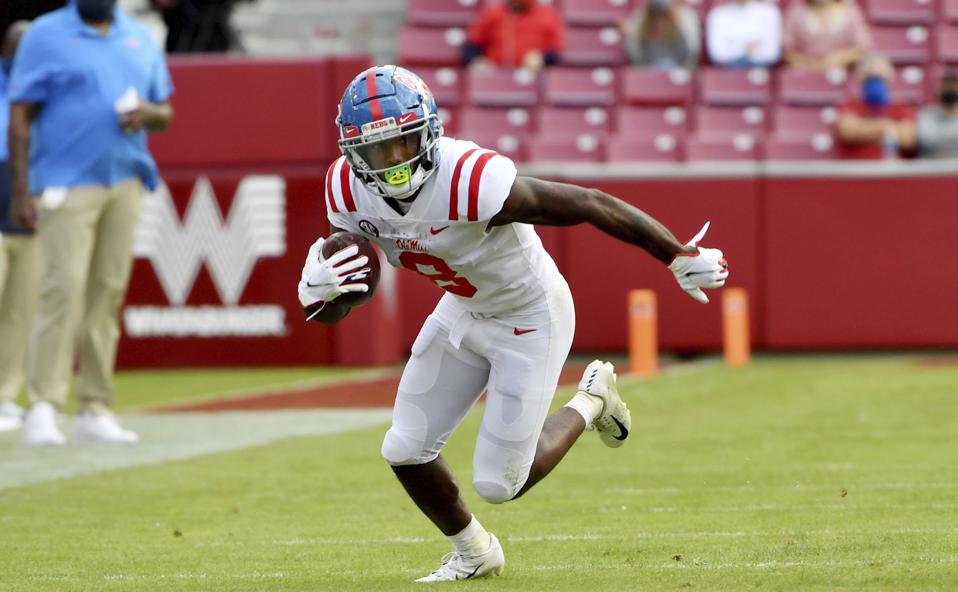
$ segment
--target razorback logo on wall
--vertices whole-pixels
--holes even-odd
[[[254,337],[281,336],[286,333],[285,308],[277,304],[240,304],[255,264],[265,258],[282,257],[286,252],[286,184],[283,177],[274,175],[251,175],[239,181],[228,207],[221,207],[209,178],[202,176],[196,179],[182,216],[168,187],[164,184],[146,200],[134,244],[134,257],[148,259],[168,305],[129,305],[124,309],[123,318],[125,332],[129,338],[184,337]],[[217,303],[191,303],[191,296],[201,269],[205,270],[215,289]]]

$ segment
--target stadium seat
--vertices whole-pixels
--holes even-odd
[[[688,71],[679,69],[666,72],[656,70],[626,67],[620,70],[622,81],[622,97],[625,103],[647,105],[688,105],[694,101],[694,76]]]
[[[472,68],[468,70],[467,81],[468,103],[477,106],[504,107],[522,106],[528,107],[539,103],[540,75],[530,70],[522,69],[512,69]]]
[[[612,120],[610,111],[604,108],[597,107],[585,108],[569,108],[544,106],[538,109],[535,114],[536,128],[540,134],[571,136],[575,137],[584,134],[608,135],[612,129]]]
[[[457,134],[461,128],[459,124],[460,120],[460,110],[456,108],[448,108],[440,105],[438,115],[443,123],[444,133],[454,137]]]
[[[817,134],[831,131],[837,118],[837,111],[834,106],[822,107],[805,107],[781,105],[774,108],[772,112],[772,129],[774,134],[779,137],[784,136],[810,138]]]
[[[418,67],[413,70],[421,77],[432,92],[440,107],[457,107],[463,101],[463,72],[457,68],[447,67],[436,68],[426,67]]]
[[[658,133],[654,134],[617,134],[608,141],[606,160],[610,162],[678,162],[683,160],[685,148],[685,137],[668,133]]]
[[[928,25],[933,23],[935,19],[935,3],[930,0],[867,0],[866,5],[869,22],[878,25],[910,25],[919,24]]]
[[[408,0],[408,4],[406,16],[406,23],[425,26],[457,26],[466,27],[473,21],[480,4],[479,0]]]
[[[948,21],[952,23],[958,23],[958,0],[940,0],[941,18],[942,21]]]
[[[631,0],[562,0],[560,11],[564,21],[567,25],[606,26],[615,26],[621,20],[627,17],[630,13],[635,3]]]
[[[717,138],[729,138],[742,133],[758,134],[764,132],[767,126],[765,108],[756,106],[743,108],[731,107],[720,107],[701,105],[695,109],[695,130],[699,136]]]
[[[886,55],[894,64],[920,64],[928,62],[931,56],[930,43],[930,31],[923,26],[915,25],[907,27],[872,27],[872,33],[877,50]]]
[[[545,75],[544,98],[546,103],[556,106],[610,106],[614,104],[616,97],[616,76],[614,70],[607,68],[586,69],[562,67],[554,67],[547,70]]]
[[[927,72],[924,67],[916,66],[908,66],[896,69],[896,75],[890,86],[891,100],[897,103],[906,103],[914,105],[920,105],[926,102],[928,82]]]
[[[615,128],[620,136],[632,135],[637,136],[646,136],[663,133],[674,134],[682,134],[690,128],[690,119],[687,108],[681,106],[663,107],[646,107],[622,106],[617,109],[616,114]]]
[[[398,46],[398,61],[407,67],[424,66],[456,66],[462,63],[462,46],[465,40],[465,31],[460,28],[427,28],[407,26],[403,26],[399,33]]]
[[[741,160],[760,160],[763,154],[762,145],[762,135],[751,133],[739,133],[728,137],[718,137],[707,135],[693,135],[687,142],[686,146],[687,160],[692,161],[718,161]]]
[[[527,133],[533,130],[533,118],[530,110],[524,107],[504,108],[488,108],[466,107],[461,110],[460,117],[460,129],[465,138],[475,132],[489,132],[503,134]]]
[[[782,68],[777,73],[777,84],[780,102],[793,105],[821,106],[837,104],[843,100],[847,92],[848,76],[845,70],[837,69],[826,72],[816,72],[793,68]]]
[[[937,30],[937,59],[941,62],[956,65],[958,65],[958,26],[954,25],[940,25]]]
[[[771,93],[770,74],[768,70],[760,68],[748,69],[729,69],[709,68],[701,71],[699,76],[701,91],[701,100],[707,104],[737,106],[764,105],[769,102]]]
[[[767,139],[764,146],[766,160],[819,160],[836,158],[837,154],[834,145],[834,141],[831,132],[821,132],[808,136],[792,136],[775,134]]]
[[[565,34],[565,46],[561,54],[561,63],[568,66],[616,66],[626,62],[626,57],[621,32],[613,26],[604,28],[567,28]]]
[[[606,141],[603,137],[593,134],[583,134],[570,141],[569,136],[557,135],[546,134],[534,135],[530,151],[530,160],[535,161],[591,162],[601,162],[604,158]]]
[[[516,162],[529,162],[530,134],[524,131],[502,133],[492,130],[472,130],[467,133],[463,133],[461,139],[472,141],[484,148],[492,149]]]

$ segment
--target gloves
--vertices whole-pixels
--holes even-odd
[[[346,293],[368,291],[369,287],[363,283],[342,284],[344,282],[366,278],[370,270],[365,266],[369,259],[365,256],[356,257],[359,251],[358,246],[352,245],[335,253],[326,260],[322,255],[322,249],[325,239],[321,237],[310,247],[298,287],[298,294],[301,305],[305,308],[316,304],[329,302]],[[318,313],[322,305],[314,313]]]
[[[685,246],[696,248],[698,254],[688,253],[679,253],[668,267],[674,274],[681,288],[696,300],[704,304],[710,302],[702,289],[722,288],[728,276],[728,263],[724,260],[722,250],[698,247],[698,243],[701,241],[709,227],[710,223],[706,222],[704,226]]]

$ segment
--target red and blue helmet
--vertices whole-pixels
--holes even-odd
[[[396,199],[406,198],[414,194],[437,169],[439,156],[438,143],[443,131],[434,97],[422,79],[407,69],[392,65],[372,67],[361,73],[352,80],[342,97],[336,122],[340,133],[339,146],[355,175],[375,194]],[[395,159],[397,142],[401,142],[400,153],[413,155],[400,162]]]

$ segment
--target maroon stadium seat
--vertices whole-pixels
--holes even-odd
[[[491,130],[479,131],[475,130],[462,134],[461,139],[472,141],[484,148],[493,150],[518,162],[529,162],[530,135],[528,132],[521,131],[505,133]]]
[[[743,108],[733,107],[718,107],[701,105],[696,108],[694,126],[698,136],[703,136],[727,138],[743,133],[758,134],[764,132],[767,126],[765,108],[755,106]]]
[[[400,31],[398,43],[398,62],[408,67],[423,66],[452,66],[462,64],[462,46],[465,40],[465,31],[460,28],[427,28],[404,26]]]
[[[684,107],[679,106],[665,107],[646,107],[622,106],[617,109],[615,127],[619,135],[626,136],[630,135],[643,136],[664,133],[678,134],[683,133],[690,128],[690,118],[688,110]]]
[[[457,68],[447,67],[434,68],[430,67],[419,67],[414,70],[425,82],[433,94],[440,107],[456,107],[463,101],[463,81],[464,73]]]
[[[472,105],[481,106],[509,107],[516,106],[533,106],[539,102],[540,78],[538,74],[529,70],[521,69],[470,68],[468,72],[467,79],[467,86],[469,101]]]
[[[770,100],[771,76],[768,70],[759,68],[751,69],[727,69],[709,68],[701,71],[700,76],[701,98],[703,102],[714,105],[729,105],[742,106],[767,104]]]
[[[693,135],[687,142],[686,146],[687,160],[692,161],[761,160],[763,152],[762,148],[763,138],[762,134],[748,133],[741,133],[728,137],[717,137],[706,135]]]
[[[609,162],[678,162],[684,159],[685,143],[685,137],[668,133],[628,135],[619,134],[612,137],[608,143],[606,159]]]
[[[565,46],[561,54],[561,63],[570,66],[616,66],[626,62],[626,57],[621,33],[613,26],[603,28],[567,28],[565,34]]]
[[[468,137],[473,132],[491,132],[505,134],[527,133],[533,130],[533,118],[531,110],[523,107],[499,108],[464,107],[460,114],[460,129],[464,137]]]
[[[958,64],[958,26],[954,25],[940,25],[937,30],[937,59],[941,62],[951,64]]]
[[[827,72],[820,72],[810,71],[794,68],[783,68],[777,71],[779,95],[779,100],[783,103],[794,105],[823,106],[836,104],[842,101],[846,95],[848,83],[848,76],[845,70],[838,69]]]
[[[925,27],[916,25],[905,27],[872,27],[872,33],[877,49],[889,57],[894,64],[919,64],[928,62],[931,56],[930,31]]]
[[[604,137],[594,134],[584,134],[570,140],[569,136],[545,134],[539,134],[533,137],[530,153],[530,160],[535,161],[597,162],[604,160],[606,141]]]
[[[831,131],[837,118],[837,111],[835,107],[805,107],[781,105],[774,108],[772,114],[772,128],[776,136],[785,136],[809,138],[817,134]]]
[[[616,25],[622,19],[629,15],[634,5],[633,0],[562,0],[560,10],[564,22],[569,25],[585,25],[589,26]]]
[[[669,72],[636,68],[621,68],[623,100],[628,103],[650,105],[686,105],[692,103],[694,99],[694,76],[686,70],[674,70]]]
[[[890,86],[891,100],[896,103],[907,103],[915,105],[920,105],[926,102],[929,72],[923,67],[917,66],[908,66],[896,69],[896,75]]]
[[[836,157],[836,152],[834,148],[834,141],[830,132],[820,132],[809,137],[781,135],[776,134],[768,138],[764,145],[766,160],[812,160],[831,159]]]
[[[536,122],[536,128],[540,134],[574,136],[586,134],[608,135],[612,129],[612,120],[611,113],[608,109],[599,107],[583,108],[574,108],[552,107],[545,106],[538,109],[535,114]]]
[[[614,70],[607,68],[586,69],[562,67],[552,67],[546,72],[545,77],[544,98],[546,103],[557,106],[611,106],[616,101],[616,76]]]
[[[480,4],[479,0],[408,0],[408,5],[406,17],[406,23],[425,26],[468,26],[474,19]]]
[[[869,20],[874,24],[908,25],[915,24],[932,24],[935,19],[935,2],[928,0],[866,0],[866,6]]]
[[[444,133],[454,137],[461,129],[460,124],[460,109],[456,108],[450,108],[439,105],[439,116],[443,123]]]
[[[954,23],[958,23],[958,0],[939,0],[941,9],[941,19]]]

